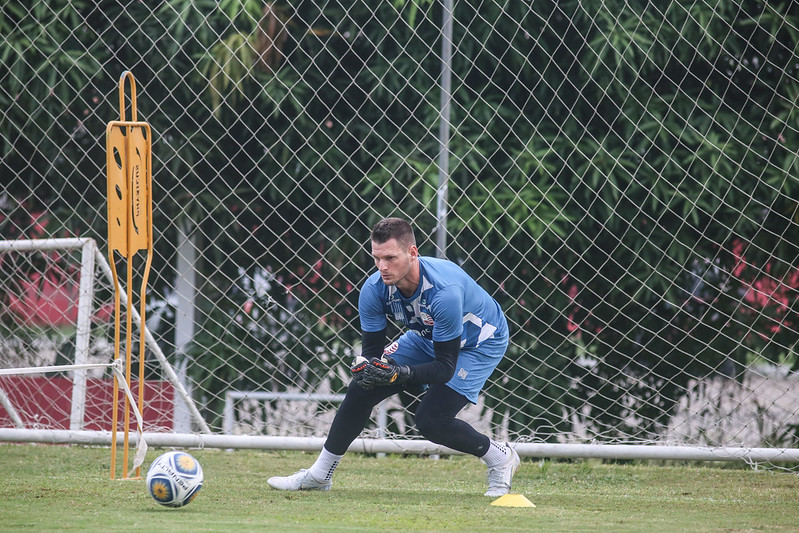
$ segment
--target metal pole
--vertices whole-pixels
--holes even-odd
[[[447,199],[449,175],[449,148],[450,126],[451,82],[452,35],[453,27],[453,0],[443,0],[442,19],[442,49],[441,72],[441,88],[439,138],[439,144],[440,148],[438,162],[439,174],[438,178],[437,203],[436,247],[438,257],[446,257],[447,239],[446,227],[447,217]]]
[[[758,448],[651,445],[510,443],[521,457],[591,458],[641,460],[726,461],[788,463],[799,463],[799,448]],[[187,434],[147,432],[142,434],[148,445],[153,447],[212,448],[319,451],[325,442],[324,437],[291,437],[255,435]],[[38,442],[60,444],[108,445],[111,439],[110,432],[0,428],[0,442]],[[375,453],[461,455],[462,453],[426,440],[374,439],[357,438],[348,448],[348,452]],[[131,435],[131,441],[138,442],[138,435]]]
[[[188,391],[190,387],[187,372],[189,360],[186,350],[194,336],[196,299],[197,293],[196,273],[197,269],[197,255],[196,234],[193,223],[188,217],[184,217],[178,225],[177,262],[177,277],[175,285],[175,292],[177,299],[175,323],[175,334],[176,358],[175,371],[179,380]],[[174,433],[191,432],[191,418],[188,405],[177,394],[175,400],[174,425]]]

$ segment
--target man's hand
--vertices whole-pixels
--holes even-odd
[[[364,379],[365,379],[367,375],[365,369],[369,366],[369,362],[366,358],[361,356],[357,356],[354,363],[350,368],[351,373],[355,382],[360,386],[366,390],[372,389],[372,385],[368,385],[364,383]]]
[[[404,384],[411,376],[412,372],[409,366],[397,364],[395,360],[389,356],[384,356],[382,359],[372,358],[361,372],[365,375],[359,383],[362,387],[371,389],[376,386],[397,385]]]

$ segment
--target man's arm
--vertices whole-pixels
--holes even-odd
[[[430,362],[417,365],[410,366],[411,375],[407,383],[418,384],[428,384],[445,383],[449,381],[454,374],[457,360],[460,349],[461,337],[457,337],[448,341],[434,341],[434,346],[435,360]]]
[[[435,361],[411,366],[397,364],[395,360],[389,356],[384,359],[372,358],[368,363],[363,363],[357,367],[358,373],[362,372],[363,375],[358,375],[360,385],[366,388],[389,385],[399,385],[407,383],[416,384],[429,384],[444,383],[450,380],[453,376],[460,347],[460,337],[449,341],[441,342],[434,342]]]
[[[362,331],[362,356],[369,360],[375,357],[379,359],[382,355],[385,347],[385,341],[387,332],[385,328],[379,331],[373,332]]]

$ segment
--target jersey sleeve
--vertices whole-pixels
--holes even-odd
[[[432,335],[432,340],[438,342],[449,341],[461,336],[463,332],[463,315],[464,295],[463,290],[460,286],[454,285],[450,285],[438,291],[431,305],[431,310],[433,314],[434,323]]]
[[[361,326],[361,330],[367,332],[375,332],[383,330],[387,327],[387,322],[382,303],[382,299],[371,278],[369,278],[362,288],[359,295],[358,309]]]

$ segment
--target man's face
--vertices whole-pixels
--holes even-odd
[[[383,282],[387,285],[403,285],[403,281],[407,281],[408,276],[412,269],[418,255],[418,251],[416,245],[405,246],[401,245],[396,239],[392,238],[383,243],[379,243],[372,241],[372,254],[376,267],[380,273]]]

